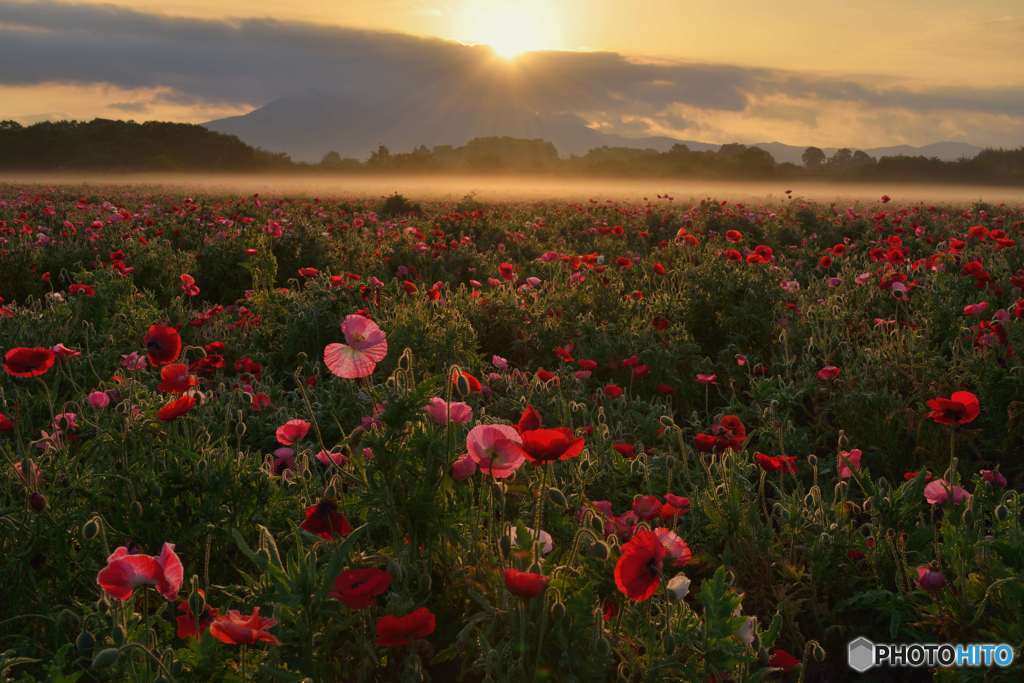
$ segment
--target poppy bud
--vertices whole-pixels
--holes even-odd
[[[995,507],[993,513],[994,517],[999,521],[1006,522],[1010,517],[1010,513],[1009,509],[1006,505],[1000,504]]]
[[[85,540],[90,540],[96,537],[99,532],[99,525],[95,518],[94,518],[87,521],[82,528],[82,535]]]
[[[203,591],[197,588],[198,581],[196,579],[199,577],[193,577],[193,587],[188,598],[188,604],[191,614],[196,615],[201,615],[205,612],[207,603]]]
[[[47,508],[47,500],[45,496],[38,492],[33,492],[29,497],[29,506],[35,513],[42,513]]]
[[[610,644],[606,638],[599,638],[596,643],[596,648],[599,654],[603,656],[607,656],[611,652],[611,648]]]
[[[124,644],[126,637],[125,630],[119,625],[115,625],[111,630],[111,637],[115,644],[115,645],[119,646]]]
[[[550,612],[552,619],[560,619],[564,617],[566,613],[566,608],[563,602],[559,599],[554,601],[551,606]]]
[[[105,648],[95,655],[92,661],[91,666],[92,669],[103,669],[114,665],[117,661],[119,657],[119,648]]]
[[[91,633],[87,631],[82,631],[77,638],[75,642],[76,648],[78,652],[84,655],[89,653],[93,648],[95,641]]]
[[[140,516],[143,514],[143,508],[141,502],[135,499],[130,506],[130,510],[133,515]]]
[[[934,569],[927,565],[922,565],[917,568],[917,582],[920,588],[929,592],[936,592],[942,589],[946,584],[946,580],[942,572]]]
[[[564,493],[559,489],[554,487],[548,488],[548,494],[553,504],[564,508],[568,506],[568,501]]]
[[[458,394],[462,397],[468,396],[471,392],[470,384],[467,378],[460,372],[456,377],[455,385]]]
[[[674,599],[681,601],[689,594],[691,581],[685,574],[679,573],[667,582],[666,588]]]
[[[609,547],[606,543],[598,541],[593,544],[590,548],[590,554],[595,558],[602,561],[607,561],[611,555],[611,551]]]

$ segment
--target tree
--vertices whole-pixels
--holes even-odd
[[[320,162],[320,166],[336,166],[341,165],[342,159],[338,152],[332,150],[325,155]]]
[[[805,167],[809,169],[817,169],[825,162],[826,156],[822,149],[812,146],[807,148],[806,148],[801,157]]]
[[[844,168],[850,165],[853,158],[853,152],[848,148],[842,148],[837,150],[829,160],[829,165],[836,168]]]

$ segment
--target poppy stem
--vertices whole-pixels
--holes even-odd
[[[956,459],[955,455],[956,439],[956,429],[954,426],[950,431],[950,460],[949,469],[947,475],[947,480],[951,486],[957,484]]]
[[[541,475],[536,498],[533,525],[533,548],[531,570],[539,564],[539,547],[543,542],[541,539],[541,526],[543,519],[543,512],[544,498],[546,494],[547,472],[549,465],[541,465]]]

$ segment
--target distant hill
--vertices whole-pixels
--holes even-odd
[[[400,152],[419,146],[460,145],[479,137],[506,137],[550,140],[563,155],[578,155],[598,147],[629,147],[667,152],[674,144],[684,143],[693,151],[718,151],[720,144],[666,137],[630,137],[608,134],[588,127],[583,119],[571,114],[539,116],[526,104],[513,97],[452,97],[449,90],[392,92],[387,95],[350,92],[329,94],[315,91],[278,99],[247,114],[208,122],[204,125],[212,130],[234,135],[255,146],[286,152],[298,161],[317,162],[331,149],[344,157],[364,159],[381,144]],[[907,156],[935,157],[948,162],[976,155],[982,148],[960,142],[940,142],[920,147],[906,145],[864,149],[872,157]],[[753,145],[769,152],[778,163],[800,163],[805,147],[772,142]],[[823,149],[830,156],[835,148]]]
[[[949,151],[955,148],[909,148],[914,154],[876,157],[842,148],[827,157],[823,152],[809,165],[778,162],[763,146],[736,144],[714,145],[661,138],[635,139],[605,135],[569,117],[541,122],[520,112],[506,112],[505,120],[527,129],[540,128],[547,137],[477,136],[462,144],[419,144],[412,135],[427,129],[444,139],[457,139],[468,130],[488,130],[488,125],[458,129],[439,119],[405,130],[392,111],[389,138],[396,150],[381,144],[361,159],[343,156],[336,150],[320,156],[325,140],[315,137],[315,123],[330,119],[329,111],[307,112],[303,125],[281,128],[287,135],[263,144],[277,146],[303,139],[320,159],[317,163],[295,162],[286,154],[264,151],[230,135],[195,125],[107,120],[50,122],[24,126],[12,121],[0,122],[0,169],[60,171],[177,171],[409,173],[512,173],[591,177],[664,177],[730,180],[797,180],[920,182],[1024,184],[1024,150],[985,150],[971,158],[947,162],[935,157],[935,149]],[[349,153],[374,123],[367,119],[333,141]],[[243,125],[254,125],[290,111],[283,103],[281,109],[266,108],[259,117],[242,117]],[[577,154],[566,155],[548,138],[572,139]],[[781,155],[786,146],[766,145]]]
[[[87,122],[68,121],[39,123],[26,127],[12,121],[0,121],[0,168],[24,170],[145,170],[164,171],[187,170],[252,170],[288,167],[292,164],[286,155],[270,153],[253,147],[233,136],[209,130],[199,125],[156,122],[141,123],[97,119]]]
[[[917,147],[908,145],[868,148],[861,150],[871,156],[877,158],[903,156],[935,158],[945,161],[956,161],[962,158],[972,158],[982,151],[981,147],[962,142],[944,141]],[[806,147],[793,146],[777,142],[759,143],[753,145],[769,152],[778,163],[802,164],[802,155]],[[830,157],[839,148],[821,148]]]

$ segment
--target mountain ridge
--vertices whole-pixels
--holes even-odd
[[[528,107],[511,99],[489,101],[472,97],[454,104],[440,93],[395,92],[384,96],[368,97],[344,91],[332,94],[312,89],[302,94],[279,98],[248,113],[201,123],[210,130],[235,135],[251,145],[288,154],[298,161],[317,162],[329,151],[337,151],[341,156],[364,159],[381,144],[395,151],[406,151],[421,146],[460,145],[473,138],[503,136],[551,141],[562,156],[578,155],[599,147],[626,147],[666,151],[676,144],[684,144],[694,151],[717,151],[722,144],[660,136],[628,136],[594,130],[579,116],[567,113],[542,117]],[[904,156],[926,156],[948,161],[973,157],[983,149],[964,141],[940,141],[921,146],[893,145],[859,149],[873,157]],[[770,153],[778,163],[801,163],[801,156],[806,147],[777,142],[751,144]],[[829,156],[839,148],[822,148]]]

